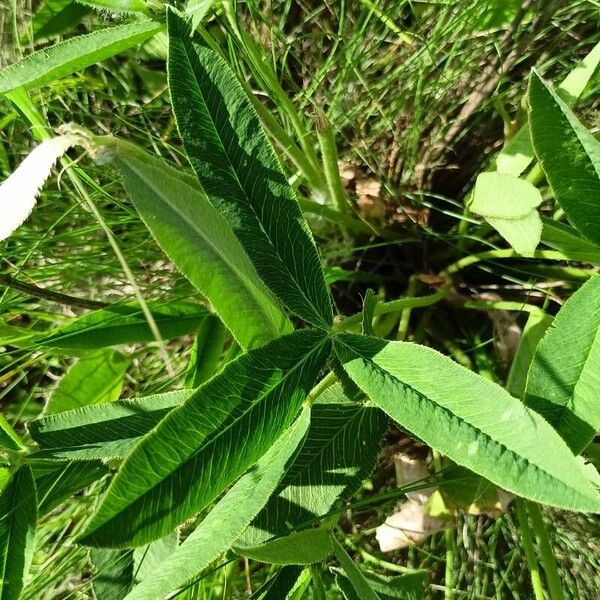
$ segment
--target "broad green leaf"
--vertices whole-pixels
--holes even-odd
[[[303,567],[296,565],[289,565],[281,568],[256,591],[252,596],[253,600],[288,600],[289,594],[296,585],[304,571]]]
[[[259,512],[273,492],[284,472],[285,466],[305,436],[309,424],[310,410],[304,410],[299,417],[268,450],[253,468],[243,475],[213,508],[198,526],[163,564],[161,569],[148,576],[127,596],[127,600],[145,600],[161,598],[197,575],[221,554],[227,550],[247,526],[253,517]]]
[[[185,20],[169,10],[168,15],[169,47],[169,83],[172,103],[180,134],[190,161],[209,199],[232,228],[266,285],[296,314],[312,324],[328,329],[332,323],[332,307],[316,248],[307,224],[256,113],[242,86],[231,69],[219,54],[204,44],[198,36],[191,37],[191,32]]]
[[[388,426],[388,419],[377,407],[360,405],[345,401],[341,386],[337,383],[319,398],[320,402],[313,405],[310,429],[301,450],[288,467],[286,474],[276,492],[236,545],[241,551],[248,546],[256,546],[275,536],[288,533],[290,525],[294,527],[312,525],[334,508],[336,502],[350,499],[375,466],[382,438]]]
[[[158,570],[162,569],[164,564],[177,549],[179,545],[179,530],[176,529],[174,532],[145,546],[134,549],[133,553],[134,565],[134,583],[136,584],[144,579],[152,576]]]
[[[36,341],[38,345],[56,348],[92,350],[123,344],[130,344],[154,341],[154,337],[141,308],[136,303],[111,306],[82,316]],[[168,304],[149,301],[148,305],[163,340],[167,340],[189,334],[198,330],[204,319],[209,313],[206,308],[198,304],[178,302]]]
[[[85,35],[78,36],[32,53],[16,63],[8,66],[0,71],[0,93],[4,94],[19,88],[29,89],[42,86],[83,69],[122,52],[148,39],[163,28],[161,24],[150,20],[146,20],[95,31]]]
[[[188,0],[185,9],[185,14],[191,17],[191,27],[195,30],[210,10],[215,1],[216,0]]]
[[[36,489],[31,470],[27,465],[18,469],[0,495],[0,600],[18,600],[31,563],[34,546],[37,511]]]
[[[368,572],[365,573],[365,577],[374,591],[380,596],[381,600],[422,600],[425,596],[425,589],[428,577],[427,571],[416,571],[416,572],[394,577],[387,577]],[[336,577],[336,583],[343,593],[345,600],[361,600],[357,594],[349,579],[345,575],[339,574]]]
[[[572,225],[580,232],[582,236],[596,244],[600,244],[600,144],[577,119],[562,99],[533,70],[529,85],[529,120],[532,142],[536,155],[558,202],[563,209]]]
[[[330,353],[330,342],[323,332],[312,330],[303,330],[278,339],[233,361],[172,412],[138,444],[122,465],[82,538],[83,543],[101,546],[138,546],[163,536],[188,518],[201,511],[240,475],[260,458],[295,418]]]
[[[531,142],[529,124],[525,124],[506,144],[498,156],[496,162],[497,171],[517,177],[523,173],[536,157]],[[590,52],[560,84],[557,90],[558,94],[566,103],[571,108],[575,106],[584,92],[588,84],[597,72],[600,65],[600,42]]]
[[[80,3],[102,11],[109,11],[112,13],[137,13],[148,14],[148,9],[145,0],[76,0]]]
[[[206,381],[214,374],[219,362],[225,341],[226,337],[226,331],[221,321],[215,316],[210,316],[205,319],[195,339],[190,359],[186,373],[185,384],[186,388],[197,388]]]
[[[480,215],[505,238],[518,253],[531,256],[539,243],[542,230],[541,219],[536,209],[542,201],[542,196],[539,190],[529,182],[511,175],[497,172],[484,172],[479,175],[476,181],[470,206],[471,211]]]
[[[319,528],[299,531],[256,546],[235,547],[235,549],[239,554],[257,561],[272,564],[284,565],[295,564],[311,564],[325,560],[333,552],[329,529]]]
[[[331,534],[331,540],[335,554],[343,570],[360,600],[380,600],[380,596],[374,591],[366,577],[347,553],[339,541]]]
[[[291,330],[291,325],[283,310],[259,278],[250,260],[229,227],[199,188],[196,179],[184,174],[128,142],[112,140],[108,152],[113,154],[115,163],[123,178],[123,184],[142,219],[162,249],[175,265],[206,298],[241,346],[247,349],[267,342]]]
[[[19,450],[23,449],[23,443],[18,435],[3,415],[0,414],[0,452],[2,449],[15,450]]]
[[[577,230],[563,223],[550,219],[543,218],[542,242],[548,246],[561,252],[567,256],[571,260],[587,262],[600,266],[600,247],[582,238]]]
[[[525,217],[542,203],[542,196],[539,190],[528,181],[509,175],[497,172],[483,172],[477,178],[470,207],[471,211],[483,216],[507,219],[516,219]]]
[[[572,70],[558,87],[557,90],[558,95],[562,98],[569,107],[573,108],[579,99],[584,93],[589,83],[597,73],[600,65],[600,43],[597,43],[581,62]]]
[[[40,9],[36,12],[32,22],[32,28],[35,41],[37,42],[43,39],[59,35],[75,27],[90,10],[89,8],[77,3],[75,0],[45,0]]]
[[[516,219],[503,219],[488,217],[486,220],[508,242],[517,253],[526,256],[532,256],[540,242],[542,230],[542,223],[537,210],[533,210],[524,217]]]
[[[130,360],[120,353],[109,349],[105,349],[83,357],[70,367],[51,394],[44,411],[45,415],[49,415],[93,404],[109,403],[119,398],[124,382],[124,376],[130,365]]]
[[[90,553],[90,559],[94,569],[92,584],[96,600],[122,600],[128,593],[132,586],[134,571],[133,551],[103,548],[91,548]]]
[[[9,468],[5,467],[0,467],[0,492],[2,492],[11,479],[11,472]]]
[[[63,502],[72,499],[73,495],[110,473],[109,469],[100,461],[86,461],[84,462],[69,462],[45,464],[32,463],[34,472],[38,498],[38,512],[40,516],[45,515]]]
[[[371,399],[403,427],[453,460],[511,492],[532,500],[571,510],[600,513],[600,496],[591,472],[586,469],[581,460],[574,456],[560,436],[540,415],[525,406],[501,387],[461,366],[434,350],[414,343],[394,342],[342,333],[336,339],[335,349],[348,374]]]
[[[537,347],[528,375],[525,399],[526,404],[543,416],[560,434],[575,454],[580,453],[592,440],[600,427],[600,336],[600,276],[596,275],[589,280],[569,298],[557,314],[551,326]]]
[[[36,332],[4,323],[0,323],[0,346],[13,345],[19,347],[29,345],[29,342],[39,337],[39,332]]]
[[[517,350],[512,362],[506,384],[506,388],[510,394],[519,399],[523,399],[525,395],[527,376],[535,352],[538,345],[544,334],[553,321],[553,317],[540,310],[529,314],[527,321],[523,329]]]
[[[87,406],[70,411],[59,413],[29,422],[28,427],[31,436],[40,448],[34,457],[60,460],[82,460],[116,458],[124,458],[137,442],[163,419],[169,411],[183,402],[192,395],[192,390],[182,390],[137,399],[121,400],[105,405]]]

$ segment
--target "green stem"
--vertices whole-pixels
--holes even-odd
[[[375,308],[374,313],[375,316],[398,312],[408,308],[426,307],[435,304],[446,297],[450,288],[450,281],[448,280],[439,290],[430,295],[411,298],[403,298],[383,303],[378,303]],[[337,332],[344,331],[361,322],[362,316],[362,312],[346,318],[334,325],[333,331]]]
[[[326,594],[320,571],[320,565],[311,565],[310,570],[313,583],[313,596],[314,600],[326,600]]]
[[[321,151],[324,172],[330,198],[340,213],[345,213],[348,209],[348,200],[344,191],[339,171],[338,161],[334,133],[331,124],[324,113],[320,111],[316,118],[317,128],[317,135]]]
[[[242,47],[246,52],[249,58],[248,64],[254,75],[277,100],[277,105],[281,107],[289,119],[307,159],[314,166],[315,172],[319,172],[318,161],[315,151],[310,142],[309,135],[307,130],[289,98],[282,88],[275,74],[265,61],[256,43],[239,27],[232,4],[230,0],[223,0],[222,5],[229,24]]]
[[[556,561],[542,513],[538,504],[533,502],[528,502],[527,507],[533,529],[535,533],[539,546],[541,562],[545,575],[549,593],[551,600],[563,600],[565,598]]]
[[[524,260],[532,258],[551,260],[569,260],[562,252],[545,250],[536,251],[532,257],[524,257],[518,254],[511,249],[497,249],[466,256],[452,264],[444,270],[444,274],[448,275],[452,275],[461,270],[476,263],[488,260],[493,260],[509,258],[514,258]]]
[[[454,588],[453,590],[454,582],[453,574],[454,552],[454,530],[449,528],[445,530],[444,534],[446,545],[445,577],[444,584],[444,596],[445,600],[453,600],[454,596]]]
[[[530,532],[529,523],[526,507],[525,500],[518,498],[515,502],[517,518],[518,519],[522,542],[530,575],[533,590],[536,600],[545,600],[539,568],[536,560],[534,547]]]
[[[347,215],[337,210],[304,197],[297,195],[298,202],[303,212],[313,214],[329,220],[356,233],[370,233],[371,229],[366,224]]]
[[[26,283],[8,275],[0,274],[0,283],[10,288],[18,290],[34,297],[54,302],[67,306],[79,307],[92,310],[106,308],[110,304],[82,298],[75,297],[51,290],[39,287],[35,285]]]
[[[485,301],[487,300],[473,301],[469,300],[467,301],[456,304],[457,308],[481,310],[499,310],[523,312],[539,314],[543,314],[543,310],[537,306],[521,302],[511,301]]]
[[[406,339],[408,332],[412,307],[408,307],[401,312],[396,339],[402,341]],[[406,292],[406,298],[414,297],[417,290],[418,282],[418,278],[411,276],[409,280]]]
[[[333,371],[331,371],[318,383],[316,384],[307,397],[306,402],[307,405],[312,406],[318,397],[327,389],[337,381],[337,377]]]
[[[314,188],[319,189],[322,185],[322,178],[314,166],[307,158],[303,150],[298,147],[283,128],[259,100],[248,90],[248,96],[258,113],[264,127],[282,151],[303,175],[310,186]]]

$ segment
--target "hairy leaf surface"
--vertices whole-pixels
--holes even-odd
[[[24,466],[17,470],[0,495],[0,600],[18,600],[31,563],[34,548],[35,530],[37,515],[37,505],[35,485],[30,467]]]
[[[192,390],[182,390],[141,398],[116,401],[107,405],[88,406],[30,421],[27,426],[31,435],[40,448],[34,457],[63,460],[80,460],[118,458],[126,456],[140,438],[153,428],[175,407],[179,405],[192,395]]]
[[[124,344],[129,344],[154,341],[154,337],[142,310],[138,305],[126,304],[115,305],[83,315],[68,324],[37,340],[37,344],[54,348],[79,349],[89,350]],[[189,334],[198,330],[204,319],[209,313],[206,308],[198,304],[179,302],[170,304],[151,302],[148,305],[163,340],[167,340]]]
[[[115,400],[120,396],[124,381],[124,376],[130,365],[130,360],[122,354],[110,349],[104,349],[82,358],[69,368],[53,391],[45,408],[45,415],[71,410],[85,405],[109,403]]]
[[[566,255],[569,259],[578,261],[587,262],[597,265],[600,265],[600,247],[581,237],[578,231],[566,224],[547,218],[543,218],[542,242],[548,246],[561,252]]]
[[[21,88],[29,89],[50,83],[58,79],[79,71],[126,50],[148,39],[163,29],[163,25],[152,20],[146,20],[99,30],[85,35],[78,36],[32,53],[16,63],[8,66],[0,71],[0,94]]]
[[[580,453],[592,440],[600,427],[600,276],[596,275],[589,280],[569,298],[557,314],[552,324],[537,347],[528,375],[525,399],[526,404],[543,416],[560,434],[575,454]]]
[[[508,490],[529,499],[571,510],[600,512],[600,495],[597,488],[598,477],[585,468],[582,461],[574,456],[560,436],[541,416],[529,409],[499,386],[473,373],[432,349],[412,343],[388,341],[342,333],[336,340],[336,352],[349,375],[370,398],[402,426],[456,462]]]
[[[220,555],[229,548],[255,515],[260,511],[274,490],[283,474],[287,463],[305,436],[309,424],[310,410],[304,410],[297,419],[272,446],[256,465],[240,478],[208,514],[200,524],[164,563],[161,569],[148,576],[127,596],[127,600],[147,600],[151,598],[160,598],[185,583],[198,574]]]
[[[247,546],[255,546],[273,537],[288,532],[290,526],[302,526],[313,525],[331,510],[339,500],[348,500],[374,468],[383,435],[388,426],[387,417],[376,407],[346,402],[341,387],[338,383],[319,398],[328,401],[313,404],[310,429],[300,451],[289,466],[277,491],[241,538],[236,545],[242,553]]]
[[[596,244],[600,244],[600,142],[584,127],[554,90],[533,71],[529,82],[529,119],[532,143],[537,157],[557,200],[573,226],[586,238]]]
[[[261,277],[269,287],[293,312],[314,325],[328,329],[332,322],[332,307],[316,248],[307,224],[256,113],[235,74],[219,54],[202,43],[198,37],[192,37],[187,22],[169,10],[168,17],[169,41],[169,83],[173,108],[188,157],[209,199],[229,224],[247,252]]]
[[[497,171],[518,177],[527,169],[534,159],[535,155],[532,145],[529,124],[525,123],[519,130],[506,144],[498,156],[496,161]],[[571,109],[576,105],[589,83],[597,72],[600,65],[600,43],[598,43],[580,63],[569,74],[557,88],[558,94]]]
[[[317,528],[296,532],[256,546],[237,547],[236,550],[239,554],[257,561],[272,564],[284,565],[297,564],[310,564],[323,561],[332,553],[333,549],[331,543],[329,530],[324,528]]]
[[[92,545],[137,546],[166,535],[178,525],[204,508],[231,483],[260,458],[295,418],[330,353],[330,342],[322,332],[303,329],[250,352],[227,365],[224,370],[201,387],[182,405],[173,411],[139,443],[125,461],[112,483],[100,507],[89,524],[82,541]]]
[[[205,319],[195,339],[186,373],[185,384],[187,388],[197,388],[211,377],[214,373],[218,365],[226,338],[226,330],[219,318],[215,316],[210,316]]]
[[[199,188],[196,180],[169,166],[163,161],[148,154],[132,144],[120,140],[111,142],[115,163],[122,175],[124,185],[134,205],[159,245],[175,265],[210,302],[214,310],[232,333],[240,345],[246,349],[263,344],[291,330],[291,325],[284,311],[259,278],[246,253],[229,227]]]

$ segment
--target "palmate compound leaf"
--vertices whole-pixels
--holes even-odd
[[[0,600],[18,600],[31,563],[34,548],[35,530],[37,515],[37,509],[36,490],[31,469],[27,466],[22,466],[15,473],[0,495]]]
[[[561,98],[534,70],[531,75],[529,86],[529,122],[532,142],[535,152],[556,199],[572,224],[587,240],[600,245],[600,143],[580,122]]]
[[[138,444],[122,465],[80,541],[89,545],[121,547],[142,545],[167,534],[183,521],[201,511],[230,484],[261,457],[294,419],[330,354],[331,342],[322,331],[304,330],[290,334],[239,357],[191,395],[189,399],[171,413]]]
[[[374,406],[366,406],[348,402],[340,385],[336,384],[319,397],[319,401],[313,405],[310,428],[301,449],[291,462],[275,494],[236,543],[235,550],[246,556],[248,548],[255,548],[273,538],[287,533],[291,527],[312,527],[335,506],[336,502],[350,499],[375,466],[382,438],[388,426],[388,420],[381,410]]]
[[[171,99],[178,126],[188,157],[209,199],[232,228],[267,286],[297,315],[316,326],[328,329],[332,322],[332,307],[316,248],[307,224],[256,113],[235,74],[219,54],[205,45],[198,36],[193,36],[185,20],[169,10],[168,15],[169,45],[168,73]]]
[[[31,436],[40,448],[33,456],[39,459],[68,460],[83,460],[121,458],[125,457],[142,436],[152,429],[175,407],[181,404],[192,395],[193,390],[181,390],[146,397],[116,401],[106,405],[92,405],[30,421],[28,427]]]
[[[163,597],[173,590],[181,586],[197,575],[221,554],[229,548],[253,518],[261,509],[275,489],[290,459],[296,452],[306,434],[310,418],[310,409],[304,409],[299,416],[253,467],[244,474],[212,509],[199,525],[173,553],[162,563],[161,568],[157,569],[142,580],[127,597],[127,600],[152,600]]]
[[[575,511],[600,512],[599,476],[574,455],[556,431],[541,417],[497,385],[473,373],[432,349],[412,343],[394,342],[342,333],[335,340],[335,351],[348,374],[371,400],[402,426],[453,460],[507,490],[531,500]]]
[[[195,178],[178,171],[163,161],[148,154],[133,144],[121,140],[109,139],[100,141],[100,149],[104,143],[104,154],[120,171],[125,189],[144,222],[161,248],[181,272],[211,303],[212,307],[242,347],[246,349],[260,345],[290,331],[291,325],[282,308],[259,278],[246,253],[227,224],[200,189]]]
[[[537,347],[528,373],[525,394],[525,403],[541,415],[555,428],[575,454],[579,454],[593,439],[600,426],[600,276],[596,275],[589,280],[570,297],[557,314],[554,320]]]

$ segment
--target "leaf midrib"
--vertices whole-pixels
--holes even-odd
[[[91,332],[108,332],[117,329],[128,327],[147,326],[147,320],[140,320],[136,322],[117,325],[110,323],[124,317],[121,314],[111,318],[95,326],[87,327],[83,329],[76,330],[62,334],[51,334],[47,337],[37,341],[37,344],[44,345],[54,342],[59,342]],[[205,315],[198,313],[198,315],[189,315],[180,317],[176,315],[155,315],[155,320],[157,325],[161,325],[165,321],[175,321],[178,323],[183,323],[200,319]],[[125,317],[132,317],[143,316],[141,311]]]
[[[15,485],[14,493],[12,495],[12,501],[10,515],[11,515],[10,524],[7,533],[7,542],[3,550],[2,576],[0,580],[0,596],[3,596],[5,587],[7,566],[9,557],[8,554],[11,544],[11,539],[13,534],[14,524],[14,519],[12,516],[16,510],[16,506],[17,490]],[[14,479],[13,482],[9,482],[7,486],[14,482]],[[13,477],[17,476],[16,472]]]
[[[535,469],[580,496],[588,500],[592,498],[575,489],[570,484],[566,483],[527,458],[519,455],[504,444],[495,440],[489,435],[465,419],[455,414],[448,408],[441,405],[416,389],[410,385],[403,382],[394,375],[354,348],[350,347],[344,341],[338,341],[356,355],[373,366],[378,371],[382,374],[384,378],[388,377],[401,386],[410,390],[421,398],[441,411],[457,419],[471,429],[478,433],[484,438],[490,441],[496,446],[501,448],[510,453],[510,455],[518,460],[522,460]],[[396,419],[381,405],[376,403],[393,419]],[[478,473],[484,477],[488,476]]]
[[[307,353],[303,356],[303,360],[297,363],[283,374],[282,378],[267,389],[262,391],[255,401],[251,402],[241,415],[229,423],[226,427],[222,429],[214,436],[204,437],[205,442],[184,460],[167,473],[158,481],[146,490],[143,495],[138,496],[121,508],[117,513],[113,513],[110,519],[106,520],[90,533],[93,535],[93,531],[97,531],[106,525],[117,516],[139,501],[143,501],[152,491],[163,483],[168,478],[185,466],[199,454],[212,444],[219,439],[235,425],[243,419],[272,393],[276,388],[281,386],[288,378],[288,377],[307,362],[305,361],[316,352],[328,341],[328,337],[324,337]],[[160,423],[147,435],[155,435]],[[132,455],[123,463],[123,468],[131,459]]]
[[[224,155],[230,168],[229,172],[232,174],[238,187],[246,201],[260,228],[278,258],[293,282],[295,287],[301,295],[310,311],[316,319],[319,325],[328,329],[329,326],[316,309],[306,293],[298,283],[277,249],[272,242],[270,237],[264,228],[263,224],[257,214],[250,197],[246,192],[240,181],[236,170],[225,147],[221,134],[215,125],[215,120],[209,112],[213,132],[218,140]],[[182,43],[187,61],[191,70],[194,74],[193,85],[197,89],[205,104],[208,108],[208,103],[195,76],[195,70],[189,54],[187,45]],[[263,138],[263,142],[271,144],[261,128],[257,135]],[[253,115],[259,120],[258,114]],[[252,106],[249,110],[253,111]]]
[[[304,464],[303,469],[296,474],[288,483],[286,480],[286,486],[279,491],[284,490],[298,480],[298,479],[304,471],[308,470],[307,467],[313,464],[314,461],[324,453],[325,449],[328,449],[333,443],[351,423],[358,419],[362,420],[364,417],[364,413],[358,409],[355,414],[351,418],[347,420],[343,427],[339,428],[336,432],[321,449],[321,451],[313,455],[308,462]],[[363,411],[367,409],[361,407]]]
[[[211,252],[218,262],[219,258],[247,291],[260,308],[262,313],[266,315],[277,333],[277,328],[272,316],[261,301],[257,295],[261,291],[248,279],[243,272],[238,269],[236,263],[229,260],[226,254],[221,255],[217,247],[210,237],[203,234],[190,219],[175,206],[173,206],[163,194],[159,192],[159,196],[167,201],[163,204],[171,210],[193,229],[207,244],[210,248]],[[148,187],[157,193],[157,189],[151,180],[145,181],[139,171],[134,165],[134,161],[127,161],[129,166],[135,173],[137,177],[143,180]],[[181,183],[197,194],[202,193],[195,189],[182,179]],[[272,300],[265,290],[264,299]],[[245,250],[241,246],[240,249],[247,258]],[[249,266],[254,269],[249,258]],[[254,272],[259,279],[258,274]],[[274,303],[274,307],[278,306]],[[237,238],[234,237],[237,243]]]

